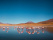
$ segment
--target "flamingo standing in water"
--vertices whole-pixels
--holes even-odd
[[[8,26],[7,28],[9,28]]]
[[[5,28],[4,26],[3,28]]]
[[[41,28],[44,29],[44,27]]]
[[[28,34],[31,34],[30,30],[29,32],[28,30]]]
[[[40,32],[37,32],[38,35]]]

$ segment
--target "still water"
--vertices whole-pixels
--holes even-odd
[[[0,40],[53,40],[53,33],[52,33],[48,31],[47,32],[45,28],[25,28],[21,27],[23,28],[17,27],[0,27]]]

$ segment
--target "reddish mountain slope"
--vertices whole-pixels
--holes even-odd
[[[50,20],[39,22],[39,24],[46,24],[50,23],[53,24],[53,19],[50,19]]]
[[[2,23],[0,22],[0,24],[4,24]]]
[[[26,22],[29,23],[35,23],[31,21],[28,21],[30,22]]]

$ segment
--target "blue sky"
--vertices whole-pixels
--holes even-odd
[[[53,18],[53,0],[0,0],[0,22],[4,23],[17,24],[21,23],[25,23],[29,21],[32,21],[36,23],[42,21],[48,20]]]

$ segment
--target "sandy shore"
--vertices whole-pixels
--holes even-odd
[[[53,24],[40,24],[35,23],[31,24],[0,24],[0,26],[51,26],[49,25],[53,26]]]

